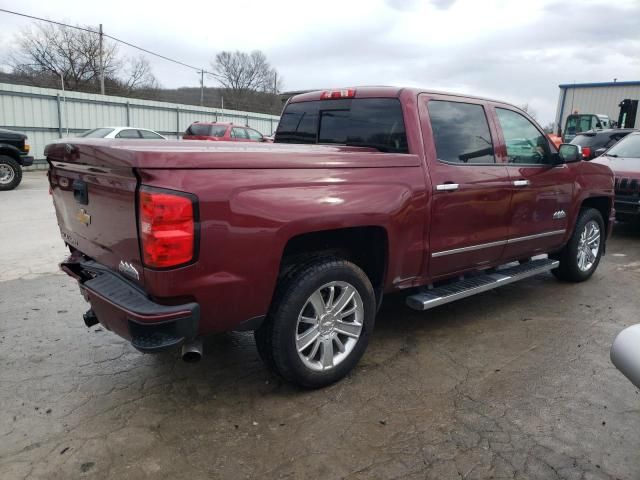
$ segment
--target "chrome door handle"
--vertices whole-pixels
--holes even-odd
[[[513,183],[513,185],[519,187],[528,186],[530,185],[530,181],[528,180],[514,180]]]
[[[459,184],[455,183],[444,183],[446,184],[442,184],[436,185],[436,191],[454,191],[458,189],[459,188]]]

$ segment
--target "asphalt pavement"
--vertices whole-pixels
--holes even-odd
[[[0,479],[214,479],[275,478],[298,479],[640,479],[640,393],[609,362],[609,348],[617,332],[639,320],[640,228],[617,224],[606,255],[592,280],[582,284],[565,284],[546,274],[422,313],[407,310],[401,295],[386,297],[369,348],[358,367],[342,382],[318,391],[304,391],[283,383],[266,370],[256,353],[251,334],[230,333],[206,339],[204,360],[197,364],[184,364],[175,353],[143,355],[99,325],[87,330],[80,317],[87,307],[73,280],[57,271],[57,264],[65,255],[43,172],[28,172],[17,191],[2,192],[0,294]]]

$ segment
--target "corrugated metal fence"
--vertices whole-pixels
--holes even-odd
[[[0,127],[28,134],[32,155],[38,160],[44,160],[43,152],[45,145],[60,138],[74,136],[86,130],[103,126],[129,126],[154,130],[170,138],[178,138],[193,121],[211,121],[232,122],[251,127],[266,135],[272,134],[276,127],[280,117],[271,115],[222,109],[193,106],[77,92],[63,92],[59,90],[0,83]]]

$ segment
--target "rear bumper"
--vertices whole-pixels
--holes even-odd
[[[109,330],[130,341],[135,348],[143,352],[155,352],[172,348],[195,338],[197,334],[200,314],[200,306],[194,302],[178,305],[163,305],[150,300],[143,290],[123,277],[97,262],[77,259],[73,256],[61,264],[61,269],[78,281],[82,294],[89,301],[92,310],[101,324]]]

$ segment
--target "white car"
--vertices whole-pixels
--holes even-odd
[[[154,131],[146,129],[130,127],[101,127],[90,130],[79,135],[79,137],[90,138],[111,138],[132,139],[167,140],[165,137]]]

